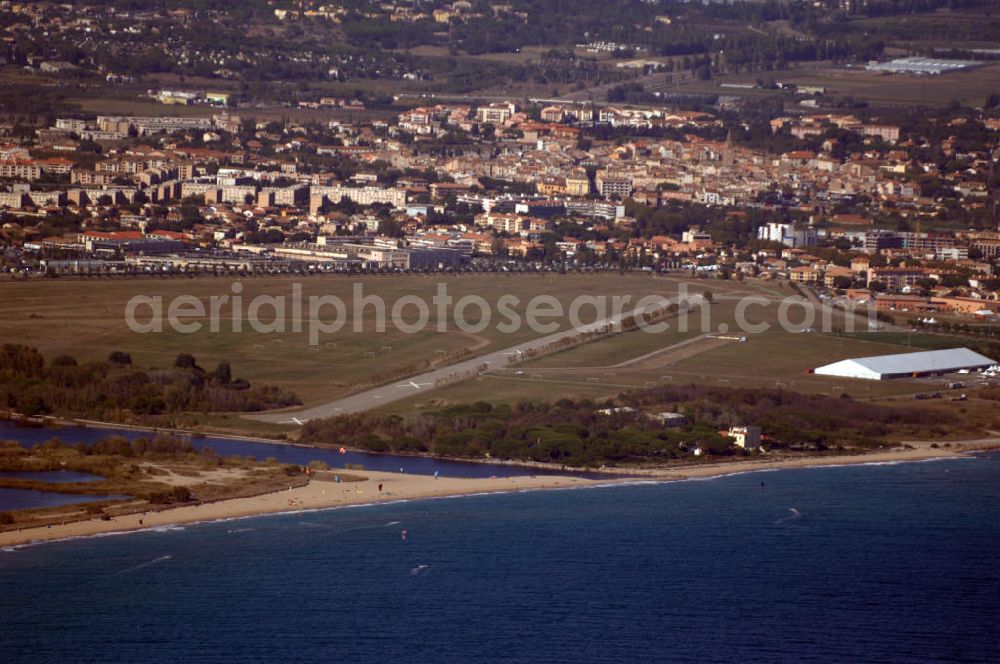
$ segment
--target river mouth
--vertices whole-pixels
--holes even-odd
[[[340,453],[338,449],[265,442],[235,438],[206,436],[187,436],[196,449],[210,448],[222,456],[250,456],[260,460],[271,458],[283,463],[307,465],[320,460],[332,468],[342,469],[347,465],[362,466],[364,470],[445,476],[459,478],[521,477],[536,475],[562,475],[587,479],[620,479],[629,475],[596,472],[537,468],[509,463],[476,462],[407,455],[381,454],[350,450]],[[10,439],[32,448],[56,437],[64,443],[91,445],[104,437],[117,436],[132,440],[141,437],[151,438],[156,435],[155,431],[93,426],[21,427],[15,422],[0,420],[0,439]],[[362,468],[351,468],[361,473]]]

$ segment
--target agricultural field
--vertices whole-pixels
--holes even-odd
[[[78,105],[81,112],[88,114],[185,117],[210,117],[214,114],[220,113],[223,109],[205,106],[185,106],[162,104],[150,99],[127,99],[103,96],[93,97],[70,98],[69,102]]]
[[[868,71],[859,66],[841,66],[827,65],[819,67],[808,66],[782,71],[722,76],[712,81],[692,81],[662,88],[668,91],[707,94],[747,95],[756,96],[781,95],[779,91],[737,89],[720,87],[721,83],[752,84],[759,78],[810,86],[824,86],[827,90],[827,96],[840,97],[853,97],[880,104],[944,106],[955,100],[968,105],[981,106],[987,97],[1000,89],[1000,64],[936,76],[924,76],[894,75]]]
[[[401,51],[410,55],[422,58],[432,58],[436,59],[457,58],[468,60],[490,61],[511,64],[526,64],[541,60],[550,49],[564,48],[559,45],[527,46],[515,52],[498,52],[478,54],[462,54],[457,56],[451,53],[447,47],[425,44]],[[580,56],[589,55],[596,58],[596,54],[588,54],[582,49],[572,49]]]
[[[865,17],[859,16],[851,18],[846,30],[860,30],[873,34],[883,36],[890,47],[903,47],[916,45],[963,48],[993,48],[997,43],[996,27],[1000,18],[997,14],[994,7],[972,7],[955,10],[941,8],[936,11],[909,14]]]

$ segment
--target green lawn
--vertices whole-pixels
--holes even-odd
[[[378,409],[373,412],[408,415],[438,408],[448,404],[484,401],[495,403],[515,403],[522,400],[537,402],[553,402],[561,398],[587,398],[597,400],[612,398],[630,386],[592,384],[576,381],[535,380],[526,375],[519,376],[485,375],[438,389],[430,393],[394,402]]]
[[[512,403],[521,400],[552,402],[560,398],[589,398],[597,400],[612,398],[625,391],[661,384],[706,384],[724,387],[760,388],[782,388],[800,392],[835,395],[845,393],[860,399],[907,395],[928,390],[926,385],[910,381],[868,381],[819,376],[808,373],[808,369],[850,357],[906,352],[906,348],[884,343],[816,333],[804,334],[772,332],[751,336],[748,342],[706,343],[707,349],[665,366],[641,362],[628,367],[587,371],[587,367],[604,367],[608,359],[619,359],[628,355],[628,349],[645,350],[627,343],[628,337],[644,333],[634,332],[591,345],[614,344],[613,354],[605,355],[603,351],[590,353],[590,345],[549,356],[541,361],[525,364],[518,374],[511,370],[478,377],[383,407],[379,411],[404,414],[433,409],[447,403],[483,401]],[[582,364],[588,358],[596,364]]]
[[[943,106],[956,99],[965,104],[977,106],[982,105],[987,96],[1000,88],[1000,64],[937,76],[923,77],[884,74],[866,71],[862,67],[820,66],[803,65],[799,68],[772,73],[775,79],[799,85],[820,86],[827,88],[827,97],[850,96],[875,103]],[[752,84],[762,76],[759,71],[747,74],[726,75],[707,81],[692,81],[662,88],[669,92],[704,94],[728,94],[753,97],[780,96],[780,92],[769,90],[750,90],[720,87],[720,83]]]
[[[49,359],[67,353],[83,361],[106,358],[113,349],[130,352],[136,365],[152,368],[169,366],[178,353],[191,353],[208,370],[221,360],[230,361],[235,375],[295,391],[307,405],[324,402],[368,386],[385,383],[426,369],[425,362],[464,348],[473,355],[511,346],[539,335],[526,327],[505,334],[492,325],[476,335],[458,332],[453,326],[444,334],[432,327],[411,335],[392,328],[379,334],[374,329],[374,309],[366,308],[360,333],[348,326],[311,347],[306,333],[258,333],[245,325],[242,332],[233,332],[228,309],[224,308],[218,334],[205,327],[195,334],[182,334],[168,328],[160,334],[138,334],[129,329],[124,319],[125,303],[134,295],[161,296],[165,303],[184,293],[208,302],[209,297],[232,294],[232,278],[64,279],[0,284],[0,340],[37,346]],[[821,378],[805,370],[844,358],[906,351],[905,340],[887,333],[840,336],[773,331],[751,336],[747,343],[706,339],[611,370],[602,368],[631,360],[701,334],[699,316],[691,314],[689,332],[679,332],[676,317],[667,319],[672,327],[664,333],[629,332],[546,357],[511,370],[444,387],[386,407],[394,412],[406,412],[430,405],[430,401],[513,401],[524,399],[553,401],[562,397],[606,398],[628,389],[666,382],[701,382],[733,386],[784,387],[807,392],[849,392],[858,396],[900,394],[919,390],[910,382],[874,383]],[[777,298],[791,293],[780,284],[667,278],[638,275],[550,275],[504,275],[357,277],[334,276],[249,278],[243,280],[243,310],[256,295],[289,296],[294,282],[301,282],[304,295],[337,295],[351,308],[353,283],[361,284],[366,295],[381,295],[389,307],[403,295],[417,295],[429,303],[441,282],[455,299],[476,294],[493,304],[501,295],[516,295],[521,301],[515,309],[523,316],[528,300],[537,295],[552,295],[565,306],[576,296],[632,295],[632,302],[645,295],[674,296],[682,283],[690,293],[712,292],[710,330],[725,324],[734,330],[737,298],[750,294],[765,295],[770,305],[751,312],[755,322],[776,323]],[[191,425],[272,436],[286,431],[221,415],[189,415]],[[594,310],[585,306],[580,319],[594,320]],[[914,346],[940,337],[915,335]]]
[[[848,338],[883,344],[905,347],[904,350],[889,351],[891,352],[901,352],[925,350],[932,350],[961,347],[968,345],[970,340],[948,335],[940,335],[917,332],[911,333],[903,331],[880,331],[876,332],[862,332],[842,335]]]
[[[180,352],[192,353],[207,368],[224,359],[232,363],[234,374],[255,381],[272,383],[294,391],[307,403],[322,402],[366,385],[397,379],[401,374],[424,370],[424,363],[465,348],[474,355],[515,344],[540,335],[523,326],[513,333],[503,333],[494,324],[477,334],[464,334],[451,325],[447,333],[438,332],[434,326],[410,335],[388,325],[385,332],[375,332],[375,308],[366,306],[360,333],[350,323],[338,333],[322,337],[320,345],[310,346],[307,333],[291,332],[291,285],[299,280],[307,303],[310,296],[335,295],[346,303],[351,318],[353,283],[361,284],[365,295],[379,295],[389,308],[403,295],[416,295],[429,304],[442,282],[455,300],[467,295],[479,295],[491,304],[505,294],[514,294],[522,300],[514,309],[523,317],[528,300],[539,295],[550,295],[567,304],[576,295],[605,295],[628,294],[634,297],[663,292],[666,282],[643,275],[502,275],[359,277],[328,276],[252,278],[242,280],[243,311],[256,295],[286,296],[287,331],[261,334],[245,324],[242,331],[234,333],[231,314],[224,306],[218,332],[211,332],[205,318],[200,332],[182,335],[166,324],[162,333],[139,334],[130,330],[125,321],[125,305],[132,296],[163,297],[164,309],[176,295],[193,295],[207,304],[212,296],[232,295],[232,278],[62,279],[0,284],[0,340],[36,346],[50,358],[65,353],[83,360],[105,359],[112,350],[131,352],[135,364],[145,367],[167,367]],[[146,320],[149,312],[141,309],[139,319]],[[584,321],[594,313],[583,311]]]

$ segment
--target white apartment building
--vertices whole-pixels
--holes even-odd
[[[789,247],[795,248],[815,245],[817,240],[817,231],[810,227],[799,227],[792,223],[769,222],[758,229],[758,239],[777,242]]]

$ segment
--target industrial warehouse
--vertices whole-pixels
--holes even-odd
[[[882,380],[950,373],[965,370],[969,371],[987,368],[997,363],[993,360],[967,348],[948,349],[849,359],[816,368],[813,373],[822,375],[873,380]]]

